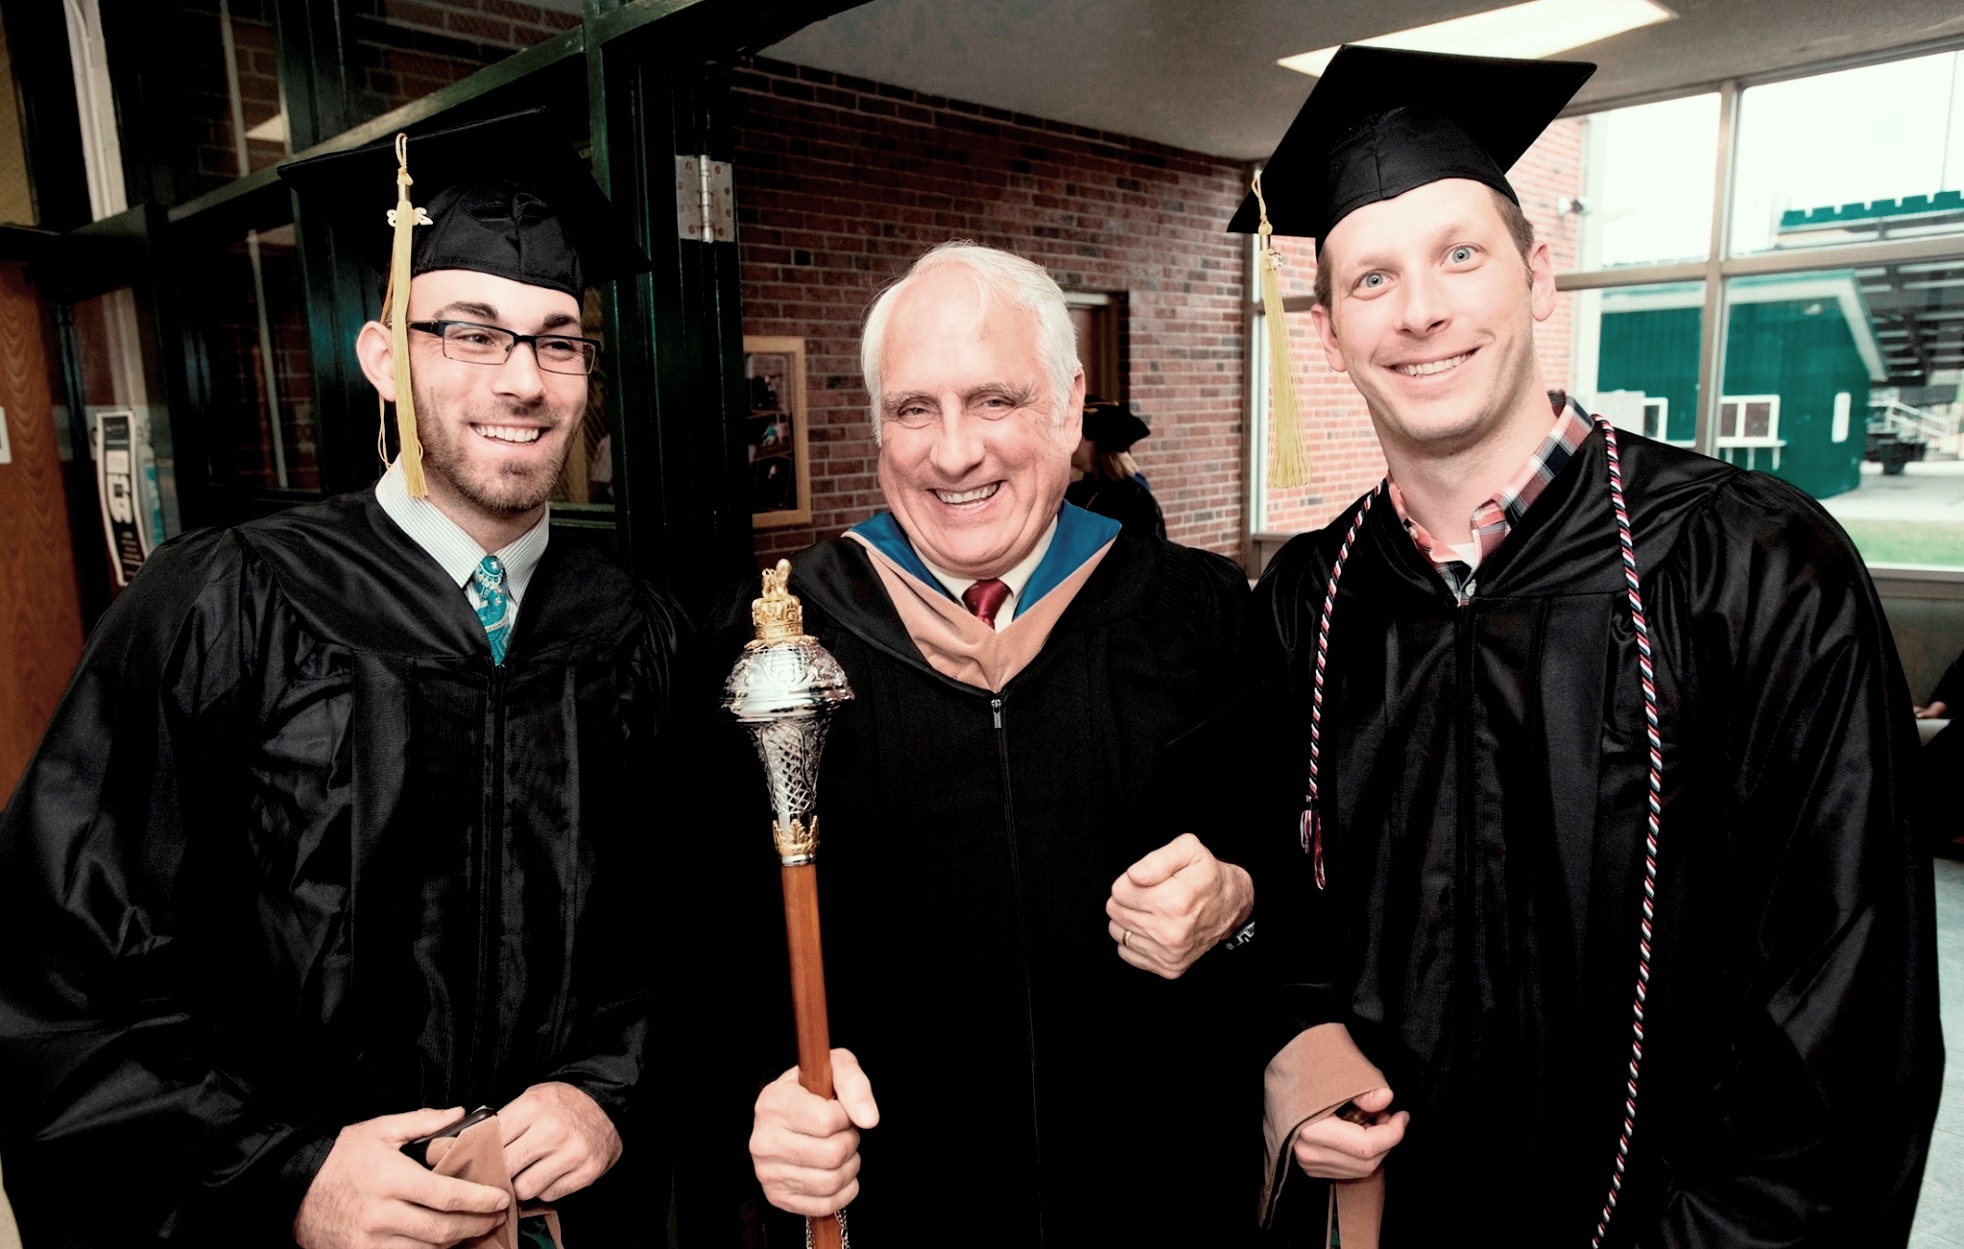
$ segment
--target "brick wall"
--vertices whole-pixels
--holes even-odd
[[[276,139],[245,137],[245,168],[240,163],[239,136],[235,135],[221,15],[216,0],[180,0],[168,26],[172,45],[168,52],[176,78],[182,85],[181,107],[160,128],[171,151],[179,201],[187,200],[285,158],[285,145]],[[271,6],[268,0],[241,0],[228,6],[241,116],[248,132],[274,119],[281,109]]]
[[[1234,555],[1243,531],[1242,439],[1244,240],[1222,231],[1242,192],[1240,164],[1115,135],[761,60],[735,76],[736,179],[745,333],[806,339],[814,514],[811,526],[757,531],[760,562],[835,534],[882,507],[856,348],[860,323],[876,292],[930,246],[958,237],[1002,247],[1043,263],[1066,289],[1125,293],[1128,307],[1129,397],[1154,431],[1134,452],[1158,494],[1173,540]]]
[[[373,117],[417,99],[504,58],[580,24],[581,14],[513,0],[355,0],[351,10],[356,88],[352,108],[358,120]]]
[[[1386,467],[1362,399],[1344,376],[1328,369],[1306,312],[1289,314],[1298,404],[1308,430],[1312,479],[1305,488],[1267,491],[1264,532],[1296,533],[1328,523],[1383,476]],[[1573,269],[1578,261],[1579,218],[1558,213],[1557,200],[1580,193],[1582,182],[1582,120],[1567,120],[1554,124],[1510,171],[1509,177],[1538,236],[1550,242],[1556,272]],[[1571,349],[1573,296],[1559,296],[1554,315],[1536,327],[1537,358],[1550,385],[1567,385]],[[1312,289],[1315,267],[1313,248],[1304,240],[1282,240],[1284,295],[1308,295]]]

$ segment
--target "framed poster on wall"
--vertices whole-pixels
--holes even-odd
[[[812,518],[806,396],[805,341],[796,337],[745,336],[744,343],[748,406],[746,433],[754,529],[809,524]]]

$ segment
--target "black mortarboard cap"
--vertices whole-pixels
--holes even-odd
[[[1146,422],[1127,407],[1117,403],[1085,403],[1081,432],[1102,450],[1123,451],[1149,435],[1150,429]]]
[[[412,202],[426,212],[431,222],[414,229],[410,276],[438,269],[470,269],[582,297],[585,287],[651,268],[648,260],[560,126],[544,108],[407,137],[406,150]],[[303,208],[325,211],[338,235],[385,274],[389,269],[392,235],[387,214],[396,205],[397,152],[393,140],[282,165],[278,173],[300,194]]]
[[[1519,202],[1504,174],[1552,122],[1596,69],[1590,63],[1463,56],[1347,44],[1337,52],[1262,172],[1262,189],[1274,233],[1316,238],[1318,253],[1329,230],[1353,211],[1435,181],[1458,177],[1483,183]],[[1229,232],[1255,233],[1261,215],[1251,192],[1228,225]]]

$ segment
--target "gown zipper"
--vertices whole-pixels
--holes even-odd
[[[1472,681],[1471,676],[1472,644],[1469,596],[1462,594],[1455,609],[1455,659],[1456,777],[1457,785],[1455,867],[1455,980],[1461,999],[1454,1050],[1463,1077],[1473,1066],[1475,1022],[1480,993],[1475,973],[1474,862],[1477,821],[1474,809]]]
[[[1037,1242],[1042,1243],[1043,1209],[1040,1125],[1038,1111],[1037,1064],[1033,996],[1031,984],[1028,939],[1024,918],[1025,912],[1011,776],[1010,759],[1004,713],[1005,697],[998,695],[990,699],[992,722],[997,741],[1002,780],[1003,811],[1015,902],[1019,948],[1019,962],[1025,1005],[1026,1049],[1030,1082],[1031,1123],[1035,1148],[1034,1185],[1034,1204],[1037,1216]]]

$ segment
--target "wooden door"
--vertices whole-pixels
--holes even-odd
[[[49,383],[52,355],[44,338],[42,301],[21,263],[0,263],[0,408],[4,411],[11,461],[0,464],[0,797],[10,794],[40,738],[82,651],[83,629]]]

